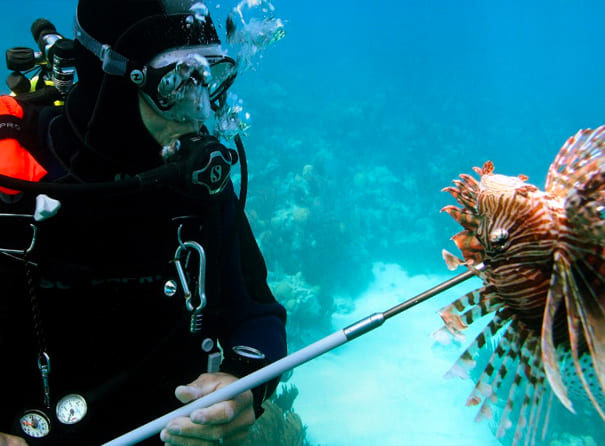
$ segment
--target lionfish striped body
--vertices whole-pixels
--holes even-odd
[[[481,169],[475,168],[481,181],[464,174],[445,190],[451,193],[462,207],[447,206],[443,209],[465,228],[452,238],[465,259],[459,259],[444,250],[444,258],[451,269],[464,263],[483,279],[484,286],[460,298],[440,311],[444,326],[434,334],[443,341],[445,336],[460,340],[464,329],[482,316],[493,313],[493,318],[447,373],[451,376],[468,377],[471,372],[479,375],[466,405],[479,405],[478,418],[494,418],[494,408],[498,408],[497,436],[512,432],[513,444],[524,438],[526,444],[533,444],[540,428],[545,434],[553,394],[573,413],[578,397],[569,392],[572,380],[580,383],[586,401],[605,419],[605,257],[605,125],[594,130],[582,130],[566,141],[549,170],[544,192],[527,182],[525,176],[513,177],[494,174],[493,164],[488,161]],[[494,349],[486,363],[479,365],[477,359],[486,346]]]

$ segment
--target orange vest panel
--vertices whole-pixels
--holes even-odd
[[[14,178],[31,181],[38,181],[48,173],[25,148],[15,139],[7,138],[0,141],[0,174]],[[3,115],[8,115],[22,119],[23,117],[23,109],[14,98],[7,96],[0,96],[0,123]],[[18,191],[2,187],[0,187],[0,192],[12,195],[19,193]]]

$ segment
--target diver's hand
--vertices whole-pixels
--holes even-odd
[[[253,408],[253,397],[251,391],[246,391],[233,399],[215,404],[209,407],[196,410],[188,417],[181,417],[171,420],[161,434],[161,438],[167,445],[176,446],[204,446],[209,445],[216,446],[222,439],[222,444],[226,446],[236,446],[244,442],[250,427],[255,423],[255,416]],[[193,382],[185,386],[176,387],[175,396],[183,403],[187,403],[206,395],[237,380],[234,376],[222,372],[202,374]]]
[[[27,443],[22,438],[2,433],[0,433],[0,446],[27,446]]]

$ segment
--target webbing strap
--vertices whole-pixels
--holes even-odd
[[[74,22],[74,33],[76,38],[83,46],[94,54],[102,63],[102,68],[105,73],[112,75],[124,76],[128,70],[129,59],[119,53],[106,44],[102,44],[84,30],[80,24],[76,13],[76,16]]]

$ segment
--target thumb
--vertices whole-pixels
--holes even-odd
[[[220,382],[213,374],[203,374],[192,382],[186,385],[178,386],[175,390],[175,396],[180,402],[185,404],[211,393],[219,386]]]

